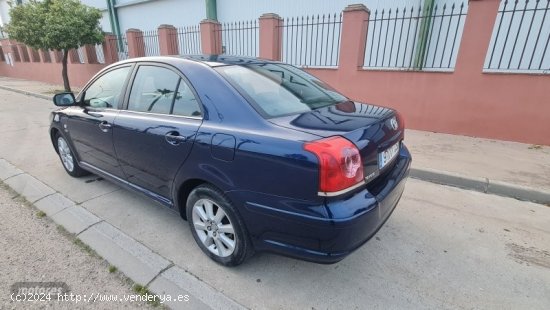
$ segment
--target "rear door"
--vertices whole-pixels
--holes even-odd
[[[179,169],[187,158],[192,148],[196,134],[202,122],[202,115],[201,106],[193,89],[188,81],[182,74],[172,67],[155,64],[144,63],[139,65],[132,78],[132,83],[125,108],[116,117],[113,135],[115,148],[120,163],[128,181],[146,190],[162,200],[171,200],[171,189],[173,181]]]

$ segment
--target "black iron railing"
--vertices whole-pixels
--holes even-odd
[[[458,4],[453,3],[433,6],[390,9],[377,10],[372,13],[368,22],[367,46],[366,46],[364,67],[370,68],[418,70],[431,69],[441,69],[446,70],[453,69],[455,64],[467,9],[464,3]]]
[[[144,56],[156,56],[160,55],[159,40],[158,31],[156,30],[151,30],[147,31],[142,31],[142,34],[139,36],[137,36],[137,42],[143,46],[144,46]]]
[[[30,62],[30,57],[26,46],[22,44],[17,44],[21,51],[22,57],[22,61],[25,62]]]
[[[338,61],[340,49],[340,43],[342,24],[342,14],[329,14],[325,15],[321,15],[291,18],[287,18],[282,26],[283,42],[283,50],[282,57],[284,62],[299,66],[310,67],[317,67],[338,66]]]
[[[488,70],[505,71],[522,71],[528,73],[550,73],[550,51],[549,47],[550,35],[550,0],[541,0],[531,1],[527,0],[517,1],[519,0],[511,1],[506,0],[501,3],[485,64],[484,69]]]
[[[109,43],[111,49],[117,51],[118,60],[124,60],[128,59],[128,45],[127,40],[125,34],[120,35],[122,36],[115,36],[111,39],[109,40],[108,45]]]
[[[200,26],[186,26],[184,27],[179,27],[177,30],[177,34],[178,50],[180,55],[184,55],[201,54],[201,47]]]
[[[17,62],[20,62],[21,60],[21,56],[19,52],[19,50],[17,44],[10,44],[11,50],[13,54],[13,60]]]
[[[223,23],[221,28],[222,50],[222,54],[256,57],[259,55],[259,28],[257,20],[250,21],[246,21]]]
[[[42,55],[43,53],[43,58],[44,62],[49,63],[51,63],[52,62],[51,57],[51,51],[49,50],[43,50]]]

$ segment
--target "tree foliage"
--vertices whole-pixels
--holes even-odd
[[[32,0],[25,4],[12,7],[10,11],[10,22],[5,29],[10,38],[20,42],[35,49],[49,50],[50,49],[63,51],[64,60],[63,63],[63,76],[66,90],[70,90],[66,73],[66,60],[69,49],[75,49],[86,44],[98,44],[102,42],[104,35],[100,27],[99,22],[102,16],[100,10],[85,5],[76,0],[46,0],[42,1]]]

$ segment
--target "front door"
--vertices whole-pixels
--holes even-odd
[[[134,76],[126,110],[121,110],[115,121],[114,134],[114,143],[120,164],[129,182],[147,190],[152,194],[171,200],[171,186],[178,171],[188,156],[193,145],[196,133],[202,122],[202,112],[193,90],[187,80],[171,68],[157,65],[141,64]]]
[[[67,128],[79,160],[85,168],[90,166],[124,179],[122,171],[116,157],[113,144],[113,133],[112,129],[114,120],[119,112],[118,105],[124,95],[124,87],[128,76],[131,70],[131,66],[123,66],[108,71],[93,81],[81,94],[81,106],[73,107],[68,119]]]

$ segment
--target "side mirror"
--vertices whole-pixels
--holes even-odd
[[[71,92],[65,92],[63,93],[55,94],[53,98],[53,101],[56,106],[63,106],[61,107],[69,106],[73,106],[77,104],[73,93]]]

